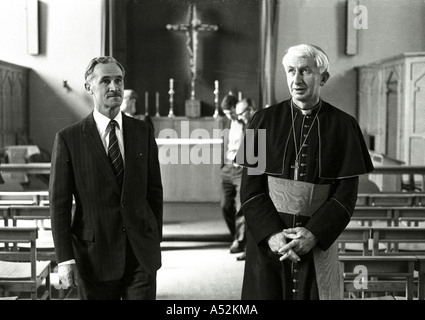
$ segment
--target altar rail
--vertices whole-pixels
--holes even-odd
[[[220,169],[224,160],[224,139],[220,137],[211,139],[204,138],[198,139],[193,139],[157,138],[156,140],[158,147],[158,157],[160,165],[163,185],[164,202],[219,202],[221,193],[221,180]],[[7,163],[5,164],[0,164],[0,172],[5,173],[44,174],[50,174],[50,163]]]
[[[21,172],[39,174],[46,174],[50,173],[50,163],[36,163],[14,164],[6,164],[2,163],[0,166],[0,172]],[[425,178],[425,166],[378,166],[371,174],[416,174],[421,175]],[[223,144],[222,139],[156,139],[158,146],[163,145],[180,145],[215,144]]]
[[[220,166],[217,162],[196,164],[189,162],[190,163],[172,164],[162,163],[161,168],[163,175],[165,201],[210,201],[214,202],[219,201],[220,193]],[[157,139],[158,148],[166,147],[171,149],[176,148],[180,148],[179,159],[184,155],[183,151],[190,155],[190,151],[185,148],[197,148],[195,154],[202,152],[206,148],[210,148],[211,154],[218,152],[223,153],[223,139]],[[425,166],[377,166],[371,175],[387,174],[400,175],[406,174],[411,175],[418,175],[422,176],[422,187],[419,193],[425,192],[424,188],[425,184]],[[0,172],[20,172],[30,174],[50,174],[50,163],[38,163],[8,164],[0,164]],[[193,180],[185,182],[185,186],[192,186],[192,190],[185,190],[179,182],[189,178]],[[400,192],[398,194],[418,193],[418,192]],[[207,180],[211,186],[205,185]],[[361,198],[358,204],[361,205]]]
[[[397,165],[386,165],[382,166],[375,166],[375,170],[368,175],[394,175],[398,176],[405,175],[409,175],[409,180],[410,186],[406,186],[404,181],[401,182],[402,186],[399,188],[409,188],[414,189],[418,187],[415,185],[416,179],[415,181],[415,176],[421,176],[417,183],[419,183],[419,191],[425,191],[425,166],[419,166],[411,165],[407,166],[401,165],[403,166]]]

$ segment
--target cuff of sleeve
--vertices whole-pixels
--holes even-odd
[[[74,259],[70,259],[72,260],[69,260],[58,263],[58,267],[59,266],[70,264],[75,264],[75,260]]]

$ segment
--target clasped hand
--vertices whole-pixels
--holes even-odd
[[[72,287],[74,288],[78,286],[78,273],[75,263],[70,263],[72,264],[67,264],[58,266],[58,274],[60,282],[61,283],[67,288]]]
[[[288,259],[293,262],[298,262],[302,260],[298,257],[307,253],[315,246],[317,242],[317,238],[307,229],[303,227],[292,228],[286,229],[271,236],[268,241],[269,246],[271,251],[281,255],[279,259],[281,261]],[[289,242],[285,239],[293,239]]]

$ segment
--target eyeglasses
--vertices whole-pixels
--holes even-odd
[[[249,107],[247,108],[243,111],[240,113],[236,113],[237,116],[242,116],[247,112],[249,111]]]

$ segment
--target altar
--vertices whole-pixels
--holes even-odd
[[[159,157],[165,202],[220,202],[221,180],[220,171],[223,161],[224,144],[226,139],[224,130],[225,120],[220,117],[216,118],[210,117],[200,118],[174,117],[170,118],[164,117],[152,117],[158,146]]]

